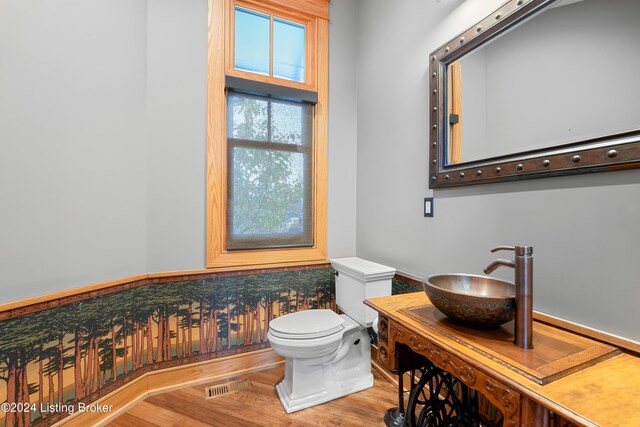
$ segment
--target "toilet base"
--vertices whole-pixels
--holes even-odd
[[[345,316],[347,328],[342,338],[342,342],[336,352],[326,356],[329,360],[322,357],[308,359],[286,358],[285,365],[285,377],[276,387],[281,402],[286,412],[290,413],[373,387],[373,376],[371,372],[370,339],[366,330]]]
[[[322,392],[316,394],[295,399],[287,392],[284,385],[284,381],[276,385],[276,389],[283,407],[287,413],[291,413],[333,400],[357,392],[373,387],[373,376],[370,372],[368,375],[364,375],[360,378],[348,381],[351,384],[335,384],[335,387],[328,387]]]

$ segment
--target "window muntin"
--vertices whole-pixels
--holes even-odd
[[[287,101],[270,97],[230,92],[227,99],[228,111],[228,143],[227,218],[227,250],[297,247],[309,247],[313,245],[312,186],[312,133],[313,107],[307,103]]]
[[[306,82],[306,25],[272,15],[258,12],[244,7],[236,6],[234,10],[234,69],[302,83]]]

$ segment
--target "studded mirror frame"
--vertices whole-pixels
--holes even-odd
[[[568,144],[475,161],[449,165],[446,162],[447,129],[446,110],[447,66],[538,12],[556,0],[509,0],[493,13],[450,40],[431,53],[429,60],[430,135],[429,146],[429,188],[442,188],[555,176],[629,169],[640,167],[640,128],[593,139],[575,141]]]

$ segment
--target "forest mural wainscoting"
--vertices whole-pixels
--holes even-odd
[[[0,318],[0,397],[4,409],[0,413],[0,427],[50,425],[77,411],[78,405],[88,405],[147,372],[268,348],[267,331],[269,321],[278,316],[301,310],[324,308],[336,310],[334,271],[328,263],[322,265],[261,270],[195,274],[190,276],[144,279],[2,312]],[[417,291],[415,283],[397,278],[393,282],[394,294]]]

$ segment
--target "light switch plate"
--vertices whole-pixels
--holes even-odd
[[[424,211],[424,217],[433,217],[434,215],[434,200],[433,196],[428,198],[424,198],[424,207],[423,205]]]

